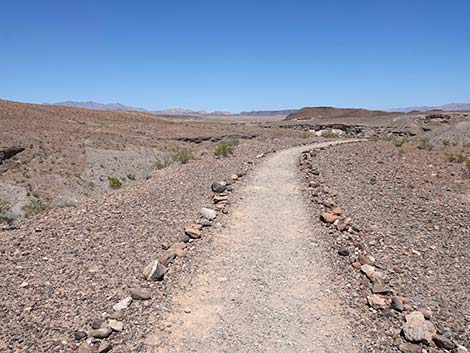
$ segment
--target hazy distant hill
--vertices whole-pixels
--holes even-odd
[[[214,112],[200,111],[194,111],[189,109],[179,108],[175,108],[163,110],[150,111],[144,108],[127,106],[119,103],[109,103],[109,104],[90,101],[83,102],[77,101],[67,101],[63,102],[53,103],[49,105],[72,107],[76,107],[86,109],[98,110],[115,111],[136,111],[147,112],[158,115],[166,115],[189,116],[194,116],[215,115],[219,116],[224,115],[232,115],[228,112],[222,112],[218,111]]]
[[[253,111],[248,111],[242,112],[238,115],[247,116],[265,116],[288,115],[298,111],[295,109],[291,109],[289,110],[273,110]]]
[[[126,106],[119,103],[111,103],[107,104],[90,101],[85,102],[73,101],[67,101],[63,102],[53,103],[49,105],[53,105],[71,107],[76,107],[86,109],[100,110],[113,111],[140,111],[145,112],[146,110],[142,108]]]
[[[332,118],[339,118],[362,117],[370,117],[375,116],[386,115],[391,114],[385,111],[375,110],[371,110],[356,108],[346,108],[324,107],[306,107],[288,115],[284,120],[307,120],[311,119]]]
[[[470,111],[470,103],[452,103],[448,104],[439,106],[429,106],[409,107],[399,108],[389,109],[386,111],[400,112],[423,111],[437,110],[452,111]]]

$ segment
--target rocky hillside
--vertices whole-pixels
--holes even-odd
[[[280,137],[301,136],[301,132],[281,130],[274,131],[223,121],[192,121],[181,118],[177,120],[159,117],[149,113],[132,111],[102,111],[56,106],[25,104],[0,100],[0,198],[3,210],[8,209],[7,218],[14,218],[24,215],[31,215],[51,206],[61,207],[75,204],[80,197],[89,196],[123,186],[134,181],[148,178],[156,171],[174,163],[198,158],[205,154],[212,154],[216,148],[226,140],[241,144],[252,139],[263,139],[271,135]],[[6,212],[0,212],[4,217]]]
[[[372,117],[381,116],[391,114],[384,111],[362,109],[356,108],[346,108],[324,107],[305,107],[288,115],[285,119],[286,121],[293,120],[309,120],[314,119],[337,118],[351,118]]]

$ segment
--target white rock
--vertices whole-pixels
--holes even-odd
[[[108,322],[108,326],[114,331],[120,332],[123,330],[124,326],[124,324],[120,321],[112,319],[109,319]]]
[[[162,280],[164,276],[168,269],[164,266],[156,259],[148,264],[145,268],[143,272],[143,274],[147,281],[151,281]]]
[[[366,274],[366,275],[370,280],[373,276],[375,271],[375,267],[371,265],[365,264],[361,266],[361,271]]]
[[[129,296],[123,299],[112,307],[116,311],[118,311],[126,309],[129,307],[132,301],[132,298]]]
[[[210,220],[214,220],[217,216],[217,212],[214,210],[207,208],[202,208],[200,211],[201,215],[207,219]]]

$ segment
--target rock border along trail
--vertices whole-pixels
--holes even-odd
[[[186,290],[180,292],[174,299],[173,311],[166,317],[165,330],[156,328],[154,333],[147,338],[144,352],[355,352],[361,352],[360,343],[352,335],[351,323],[342,309],[331,279],[333,273],[323,261],[322,250],[315,238],[315,232],[322,228],[320,224],[313,224],[303,194],[297,163],[302,151],[314,148],[320,148],[351,141],[335,141],[288,149],[270,156],[257,168],[247,185],[240,192],[240,201],[232,208],[229,224],[220,234],[214,236],[214,251]]]

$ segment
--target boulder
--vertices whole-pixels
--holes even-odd
[[[168,270],[167,268],[160,263],[159,263],[158,259],[151,261],[148,265],[147,265],[143,271],[144,278],[148,281],[158,281],[162,280],[165,274]]]
[[[423,314],[419,311],[415,311],[405,316],[406,323],[403,325],[402,330],[404,336],[406,340],[411,342],[418,343],[423,343],[430,344],[434,335],[436,334],[436,330],[432,322],[426,320]]]

